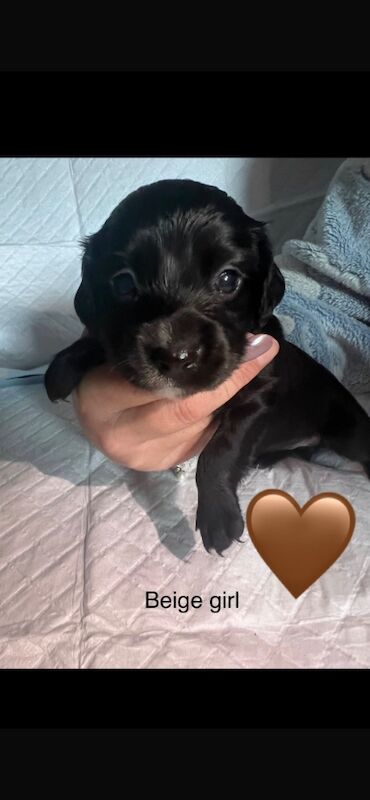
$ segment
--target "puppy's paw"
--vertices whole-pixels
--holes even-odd
[[[49,399],[54,402],[60,399],[65,400],[79,384],[86,372],[99,365],[105,362],[105,354],[102,345],[94,338],[88,336],[84,336],[70,346],[59,352],[54,358],[44,376],[44,383]]]
[[[220,556],[235,540],[239,540],[242,535],[244,528],[244,523],[236,496],[230,493],[217,498],[213,498],[206,502],[204,498],[199,500],[196,521],[196,529],[200,530],[204,546],[207,551],[214,549]]]
[[[80,370],[76,369],[75,365],[73,361],[66,352],[62,351],[53,360],[47,370],[44,377],[44,383],[47,394],[52,403],[58,400],[65,400],[71,393],[78,383],[81,378],[81,374]]]

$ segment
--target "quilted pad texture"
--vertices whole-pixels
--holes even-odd
[[[79,283],[81,254],[80,239],[98,230],[118,202],[131,191],[146,183],[166,178],[189,178],[216,185],[230,193],[250,214],[271,220],[271,233],[277,241],[283,237],[286,226],[293,224],[294,235],[299,236],[308,222],[338,164],[338,159],[203,159],[199,158],[59,159],[0,159],[0,368],[29,369],[49,361],[55,352],[68,345],[80,335],[82,328],[74,313],[73,299]]]
[[[179,479],[172,472],[138,473],[112,464],[83,438],[70,403],[50,404],[41,385],[0,388],[0,667],[52,668],[153,667],[361,668],[370,666],[370,537],[369,526],[370,484],[359,467],[348,462],[341,470],[287,459],[271,469],[252,471],[238,492],[243,511],[254,494],[270,487],[290,492],[301,505],[320,491],[340,492],[350,500],[356,512],[356,528],[350,545],[326,574],[295,601],[259,557],[245,531],[243,544],[236,544],[221,558],[206,553],[194,528],[196,504],[195,461],[187,463]],[[46,362],[53,351],[73,340],[80,329],[73,316],[73,295],[79,279],[79,237],[96,230],[116,203],[135,186],[162,177],[191,177],[224,187],[249,209],[271,209],[275,198],[268,188],[271,175],[267,164],[238,159],[29,159],[0,159],[1,193],[0,269],[1,355],[3,368],[27,368]],[[171,596],[202,596],[203,605],[183,613],[175,608],[145,608],[145,595],[148,590]],[[239,607],[210,611],[210,596],[234,595],[239,592]],[[309,187],[309,202],[313,201],[337,167],[325,165],[316,184]],[[282,176],[281,192],[292,209],[294,191]],[[369,396],[361,399],[370,412]],[[257,167],[262,175],[260,184],[255,177]],[[311,172],[302,164],[302,175]]]

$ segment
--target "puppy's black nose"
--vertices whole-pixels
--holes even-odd
[[[164,373],[185,369],[196,369],[203,351],[201,346],[191,349],[185,346],[179,346],[177,347],[168,349],[159,347],[151,349],[151,359],[158,369]]]

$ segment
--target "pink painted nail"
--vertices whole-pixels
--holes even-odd
[[[247,342],[246,349],[242,358],[242,362],[253,360],[260,356],[269,350],[272,346],[274,342],[273,337],[267,334],[259,334],[255,335],[251,334],[247,334]]]

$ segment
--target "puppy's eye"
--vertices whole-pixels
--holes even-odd
[[[237,270],[233,269],[227,269],[220,273],[217,278],[215,284],[216,290],[223,294],[231,294],[235,292],[239,287],[241,283],[241,275]]]
[[[132,300],[136,299],[138,292],[136,284],[134,278],[130,272],[122,272],[117,274],[111,278],[111,284],[113,288],[114,292],[119,299],[126,300]]]

